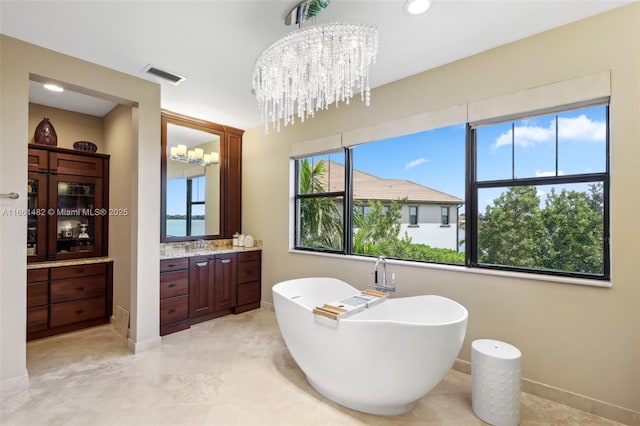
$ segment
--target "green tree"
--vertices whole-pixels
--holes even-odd
[[[479,217],[478,238],[478,260],[482,263],[511,266],[529,267],[538,269],[602,274],[604,270],[603,247],[603,223],[604,205],[602,184],[592,184],[588,192],[562,189],[559,193],[553,188],[546,197],[544,208],[540,208],[540,200],[534,186],[512,187],[495,199],[493,205],[487,207],[484,215]]]
[[[354,210],[353,219],[354,230],[353,239],[353,252],[358,254],[377,255],[383,255],[389,257],[398,257],[401,251],[401,241],[410,242],[410,239],[405,235],[402,241],[399,239],[400,229],[401,207],[407,200],[397,200],[392,201],[389,207],[385,208],[380,200],[368,200],[367,203],[369,210],[365,215],[360,208],[363,204],[359,202]]]
[[[343,248],[342,226],[343,222],[341,212],[334,200],[326,197],[320,197],[300,200],[300,244],[305,247],[334,249],[339,250]],[[310,194],[327,192],[326,165],[322,160],[314,164],[307,159],[302,159],[299,165],[299,193],[304,194]]]
[[[603,211],[601,186],[592,185],[589,193],[562,189],[559,194],[552,188],[546,199],[546,206],[542,214],[542,219],[547,235],[544,246],[545,255],[540,266],[546,269],[602,274],[604,270],[603,251]]]
[[[540,244],[545,234],[543,225],[540,215],[540,200],[534,186],[521,186],[519,187],[512,187],[495,199],[493,206],[487,206],[484,215],[478,218],[478,261],[482,263],[511,266],[532,267],[538,267],[541,250]]]

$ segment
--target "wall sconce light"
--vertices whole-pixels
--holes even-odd
[[[188,151],[186,145],[178,145],[170,148],[170,159],[176,161],[185,162],[185,163],[203,166],[209,166],[215,164],[219,164],[219,153],[213,152],[206,154],[204,153],[203,149],[197,148]]]

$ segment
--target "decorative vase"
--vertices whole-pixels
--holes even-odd
[[[36,144],[40,144],[53,146],[57,146],[57,135],[55,130],[49,119],[45,117],[38,125],[36,128],[34,136],[34,141]]]

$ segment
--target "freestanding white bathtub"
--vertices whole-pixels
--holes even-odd
[[[287,348],[313,388],[330,400],[355,410],[378,415],[398,415],[411,410],[417,400],[432,390],[443,378],[457,357],[465,336],[468,314],[467,310],[455,301],[440,296],[430,295],[390,299],[345,318],[335,321],[315,315],[312,311],[314,307],[360,294],[359,290],[338,279],[319,277],[297,279],[281,282],[272,287],[277,320]]]

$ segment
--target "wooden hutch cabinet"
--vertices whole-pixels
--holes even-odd
[[[108,214],[109,155],[88,153],[43,145],[30,144],[28,150],[28,161],[27,294],[27,339],[37,338],[108,322],[112,312],[112,261],[87,261],[87,259],[105,256],[108,252]],[[46,261],[46,265],[36,263]]]

